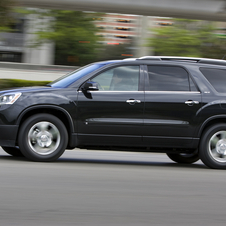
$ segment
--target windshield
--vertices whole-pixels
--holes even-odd
[[[67,87],[82,77],[88,74],[105,65],[106,64],[92,64],[78,69],[70,73],[65,75],[54,81],[48,84],[48,86],[59,88],[65,88]]]

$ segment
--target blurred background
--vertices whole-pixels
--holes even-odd
[[[201,57],[223,59],[226,52],[226,16],[225,12],[226,2],[222,0],[217,1],[209,0],[185,1],[172,0],[168,1],[164,0],[156,1],[143,0],[136,2],[129,0],[120,1],[86,0],[82,1],[72,0],[61,1],[57,0],[0,0],[0,68],[8,68],[30,70],[39,70],[50,71],[50,74],[35,74],[31,75],[21,72],[16,75],[0,70],[0,78],[8,79],[13,75],[13,79],[48,80],[53,80],[61,75],[78,67],[97,61],[138,57],[149,55],[178,56]]]
[[[165,226],[188,226],[192,225],[207,226],[225,226],[225,188],[226,184],[225,171],[219,170],[208,170],[200,161],[195,164],[186,165],[173,163],[165,154],[138,153],[85,150],[67,151],[58,161],[51,163],[30,162],[23,159],[13,157],[8,155],[0,148],[0,177],[1,181],[0,190],[0,224],[8,226],[38,226],[42,225],[55,226],[70,226],[75,225],[90,226],[148,226],[152,225]],[[75,69],[91,62],[104,60],[140,57],[146,55],[164,55],[213,58],[222,59],[226,53],[226,0],[220,0],[62,0],[0,0],[0,89],[19,86],[43,85]]]

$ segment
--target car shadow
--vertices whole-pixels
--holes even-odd
[[[146,161],[138,160],[140,161],[128,160],[117,160],[103,159],[105,160],[99,159],[82,159],[77,158],[73,159],[69,158],[61,158],[56,161],[59,163],[76,163],[95,164],[102,164],[123,165],[142,166],[151,166],[170,167],[174,167],[193,168],[207,168],[204,164],[200,163],[188,164],[181,164],[172,162],[150,161]]]
[[[46,164],[63,164],[67,163],[68,164],[74,164],[74,163],[78,164],[82,164],[109,165],[135,166],[154,167],[181,168],[202,169],[208,168],[203,164],[199,162],[192,164],[182,164],[171,162],[152,161],[148,161],[136,160],[138,161],[130,160],[119,160],[103,159],[99,159],[79,158],[72,158],[62,157],[57,160],[53,162],[46,162]],[[3,160],[21,162],[30,162],[29,160],[24,157],[2,156],[0,154],[0,161]]]
[[[79,164],[95,164],[118,165],[133,166],[164,167],[184,168],[201,169],[208,168],[200,161],[197,162],[192,164],[181,164],[169,161],[169,162],[159,160],[159,162],[155,155],[155,157],[154,162],[151,157],[151,156],[144,160],[125,159],[125,156],[123,156],[123,159],[118,159],[121,157],[116,155],[112,158],[117,157],[117,159],[112,159],[111,160],[112,156],[105,155],[104,158],[100,156],[94,154],[92,159],[91,157],[90,159],[87,155],[77,157],[77,158],[71,155],[68,157],[67,155],[63,155],[57,160],[53,162],[45,162],[48,164],[65,164],[63,163],[72,164],[76,163]],[[18,157],[12,156],[5,154],[0,153],[0,161],[2,160],[7,161],[26,162],[30,162],[29,160],[24,157]]]

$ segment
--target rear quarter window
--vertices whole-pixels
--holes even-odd
[[[222,93],[226,93],[226,69],[222,69],[208,68],[202,68],[204,67],[200,68],[201,73],[202,73],[209,82],[214,88],[217,92]]]

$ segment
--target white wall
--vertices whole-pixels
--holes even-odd
[[[39,64],[46,65],[50,65],[54,63],[54,43],[52,42],[44,43],[41,45],[36,47],[34,46],[36,38],[37,38],[35,34],[34,33],[38,31],[40,28],[40,22],[42,22],[42,26],[41,29],[47,29],[49,20],[48,18],[45,18],[44,21],[40,21],[35,14],[31,14],[33,15],[28,15],[26,20],[25,39],[25,43],[22,62],[24,63]]]
[[[34,7],[43,8],[52,8],[73,10],[90,11],[112,13],[135,14],[140,15],[169,17],[184,18],[196,19],[207,20],[226,21],[226,0],[138,0],[140,1],[132,0],[70,0],[14,0],[19,6]]]

